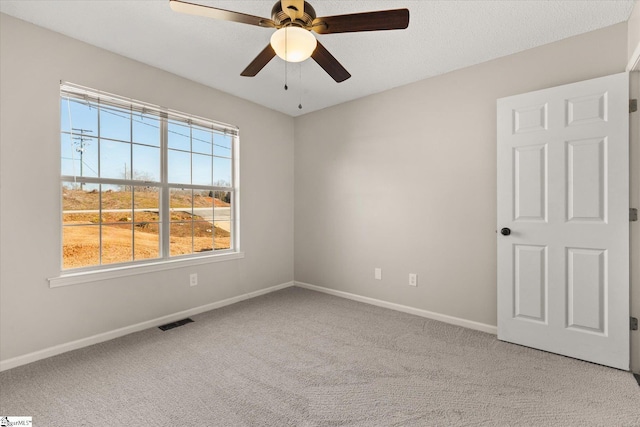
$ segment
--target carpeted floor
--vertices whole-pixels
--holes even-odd
[[[193,317],[195,322],[164,332],[155,328],[0,373],[0,415],[32,415],[35,427],[76,426],[556,426],[640,426],[640,388],[630,373],[497,341],[495,336],[299,288],[290,288]]]

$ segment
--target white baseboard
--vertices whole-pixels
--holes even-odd
[[[482,323],[451,316],[412,307],[385,301],[350,293],[314,285],[302,282],[295,281],[295,286],[328,294],[369,304],[431,319],[454,325],[484,332],[496,335],[498,327]]]
[[[117,338],[136,332],[166,324],[198,314],[229,305],[289,287],[294,286],[294,281],[289,282],[234,297],[186,310],[136,324],[62,344],[58,345],[20,356],[0,361],[0,372],[60,354]]]

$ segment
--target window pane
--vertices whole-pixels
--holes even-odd
[[[109,224],[101,226],[102,240],[102,264],[110,264],[132,261],[132,223],[124,223],[122,224]]]
[[[95,184],[87,184],[68,182],[62,182],[62,195],[63,225],[80,224],[98,224],[100,219],[99,214],[99,185]]]
[[[192,129],[192,151],[194,152],[212,155],[213,132],[210,130],[194,126]]]
[[[194,221],[206,221],[213,222],[213,191],[204,191],[194,190],[193,201],[193,205]]]
[[[134,186],[134,214],[135,222],[140,222],[159,221],[160,195],[160,188],[151,186],[147,187],[141,186]]]
[[[84,101],[66,98],[61,98],[61,132],[71,132],[72,129],[83,130],[85,134],[92,135],[96,137],[98,136],[98,109],[95,107]]]
[[[232,192],[216,191],[214,194],[214,224],[215,228],[214,241],[216,250],[225,249],[229,249],[231,246],[232,222],[231,214],[232,210]]]
[[[134,186],[134,259],[150,259],[160,257],[160,196],[160,189],[157,187],[152,187]]]
[[[168,150],[168,181],[171,183],[191,184],[191,157],[189,153],[172,150]]]
[[[229,249],[231,246],[231,231],[232,229],[230,221],[215,221],[215,229],[214,242],[216,250]]]
[[[216,208],[216,212],[218,212],[218,208],[227,208],[231,206],[232,200],[232,193],[228,191],[216,191],[212,194],[214,194],[214,199],[213,201]]]
[[[170,201],[169,201],[171,213],[171,221],[191,221],[193,209],[192,202],[192,191],[182,189],[172,188],[170,191]]]
[[[213,226],[210,222],[202,221],[197,221],[193,223],[194,242],[194,252],[198,252],[213,251]]]
[[[99,225],[91,225],[89,226],[63,226],[62,230],[63,232],[62,244],[63,248],[63,269],[86,267],[99,265],[100,245],[100,229]]]
[[[127,142],[131,142],[131,111],[109,106],[102,106],[100,109],[100,137],[114,139]]]
[[[214,155],[223,157],[232,158],[232,146],[233,138],[232,136],[219,133],[215,133],[214,138]]]
[[[97,140],[89,137],[78,134],[69,134],[63,133],[61,136],[61,174],[71,176],[98,177],[98,145]]]
[[[212,172],[212,156],[203,155],[199,154],[192,154],[193,182],[193,184],[202,185],[212,185],[213,181]]]
[[[108,185],[104,184],[101,186],[102,194],[102,208],[103,218],[106,213],[124,214],[132,217],[132,187],[127,185]]]
[[[192,222],[176,222],[170,224],[170,255],[173,256],[188,254],[193,253],[192,228]]]
[[[159,224],[160,223],[146,222],[135,224],[134,231],[134,260],[152,259],[160,257],[160,247]]]
[[[138,180],[160,182],[160,149],[158,148],[141,145],[133,144],[133,179]]]
[[[190,151],[191,149],[190,141],[191,135],[189,126],[175,121],[169,120],[168,123],[168,147],[173,149],[177,149],[186,151]]]
[[[214,199],[214,192],[210,190],[194,190],[193,195],[193,199],[194,207],[204,208],[208,208],[210,211],[213,207]],[[212,213],[209,213],[209,220],[211,217]]]
[[[231,193],[223,191],[217,191],[213,193],[215,198],[214,201],[214,219],[216,222],[221,221],[231,221]]]
[[[160,121],[158,117],[151,115],[139,113],[132,113],[133,141],[138,143],[160,147]]]
[[[104,140],[100,140],[100,176],[103,178],[126,179],[131,179],[131,144]]]
[[[214,177],[214,185],[219,186],[231,187],[232,181],[231,177],[232,175],[232,163],[231,159],[222,158],[214,157],[213,171]]]

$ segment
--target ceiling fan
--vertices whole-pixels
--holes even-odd
[[[273,34],[270,42],[246,68],[240,75],[253,78],[276,55],[289,62],[299,62],[311,57],[338,83],[347,80],[351,75],[315,37],[310,31],[322,34],[403,29],[407,28],[409,23],[409,9],[398,9],[329,16],[317,18],[315,11],[309,3],[303,0],[280,0],[273,6],[270,19],[188,2],[180,0],[170,0],[170,6],[174,11],[263,27],[278,29]]]

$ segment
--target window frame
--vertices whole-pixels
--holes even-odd
[[[158,181],[146,181],[142,179],[135,179],[132,171],[129,179],[104,178],[100,176],[100,169],[95,177],[89,176],[63,175],[63,167],[60,163],[59,187],[61,204],[59,211],[60,237],[60,276],[48,279],[51,287],[122,276],[198,264],[241,258],[245,255],[240,251],[239,196],[239,129],[235,126],[188,114],[73,84],[61,81],[59,99],[59,109],[64,100],[83,99],[88,102],[120,109],[129,110],[131,114],[138,113],[156,116],[159,124],[160,177]],[[159,192],[158,210],[159,244],[158,257],[154,258],[135,260],[134,250],[135,242],[135,224],[132,218],[132,259],[128,261],[102,264],[102,232],[100,232],[99,257],[99,264],[73,268],[64,268],[64,205],[62,201],[63,184],[68,182],[97,185],[110,185],[131,186],[132,196],[136,187],[157,187]],[[212,250],[195,253],[192,239],[192,253],[171,256],[170,239],[171,216],[170,193],[172,188],[195,190],[231,192],[230,219],[230,239],[229,248],[215,250],[215,236],[212,234]],[[222,157],[230,160],[230,182],[228,186],[213,185],[215,174],[213,167],[214,160],[217,156],[212,145],[211,157],[212,165],[211,173],[212,179],[211,185],[193,184],[193,169],[189,167],[191,178],[189,184],[169,182],[169,144],[168,129],[170,121],[180,123],[190,128],[190,155],[197,154],[193,146],[193,126],[205,129],[213,134],[217,133],[230,136],[230,158]],[[102,231],[102,191],[99,191],[99,226]],[[100,114],[98,114],[98,135],[92,136],[100,143]],[[59,121],[59,142],[66,135]],[[132,157],[135,141],[132,133],[129,141]],[[103,155],[98,146],[98,163]],[[135,209],[135,202],[132,197],[131,210]],[[211,209],[215,211],[215,195]],[[132,130],[134,117],[130,116]],[[73,128],[69,133],[73,138]],[[193,196],[190,202],[193,209]],[[57,160],[62,161],[61,154]],[[190,222],[194,223],[193,215]]]

